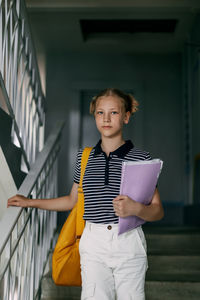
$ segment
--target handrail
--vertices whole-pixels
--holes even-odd
[[[56,217],[55,212],[50,212],[33,209],[25,209],[14,207],[9,207],[0,222],[0,283],[4,278],[4,293],[7,289],[11,291],[13,297],[14,293],[18,293],[19,297],[27,293],[27,295],[16,299],[34,299],[39,290],[39,285],[44,268],[44,264],[56,226]],[[17,194],[22,194],[27,197],[31,196],[43,198],[53,197],[57,197],[57,180],[56,173],[57,167],[56,163],[60,147],[59,142],[62,130],[64,125],[64,121],[59,121],[47,140],[43,149],[39,154],[34,164],[31,168],[20,188]],[[20,281],[23,272],[28,273],[26,280],[32,280],[29,289],[23,282],[19,288],[17,281]],[[41,251],[37,256],[40,261],[34,261],[37,251]],[[9,295],[4,294],[5,300],[12,299]],[[21,250],[24,257],[18,257]],[[13,285],[13,281],[18,287],[17,291]],[[30,248],[27,247],[29,243],[31,243]],[[42,246],[43,250],[39,250]],[[44,241],[46,238],[46,245]],[[29,233],[27,236],[27,230]],[[23,270],[24,263],[25,265]]]
[[[61,133],[64,126],[64,121],[59,121],[56,126],[53,130],[51,134],[48,138],[43,149],[36,160],[26,177],[18,191],[18,194],[23,195],[26,197],[29,197],[38,178],[48,158],[52,151],[52,150],[59,138]],[[0,254],[1,256],[2,249],[7,241],[13,229],[14,224],[16,223],[23,209],[15,207],[16,208],[10,207],[6,212],[1,221],[0,222],[0,228],[4,228],[5,229],[0,231]]]
[[[13,119],[12,137],[13,143],[20,147],[22,151],[22,170],[26,172],[30,169],[30,165],[35,161],[38,153],[43,148],[44,140],[45,106],[45,100],[41,86],[39,71],[37,63],[35,51],[33,43],[24,0],[1,0],[0,3],[0,83],[4,97],[3,106]]]

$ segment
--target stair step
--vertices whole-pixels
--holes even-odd
[[[177,254],[181,253],[185,255],[199,254],[200,252],[200,234],[196,233],[191,234],[146,234],[147,245],[148,249],[148,254]]]
[[[148,255],[148,263],[149,267],[146,276],[147,280],[170,281],[169,280],[193,282],[200,281],[200,255],[196,256],[164,255]],[[52,252],[49,257],[49,261],[46,273],[47,276],[51,276]]]
[[[45,276],[42,280],[42,285],[41,290],[42,288],[41,300],[51,300],[55,299],[56,300],[62,299],[69,300],[79,300],[80,298],[81,291],[81,287],[74,287],[56,286],[54,283],[51,277]]]
[[[199,300],[200,292],[200,286],[199,282],[174,282],[170,281],[168,282],[150,281],[146,281],[145,289],[146,291],[146,300],[187,300]],[[80,300],[81,288],[79,287],[64,287],[55,285],[50,277],[44,277],[42,281],[42,291],[41,300]]]
[[[146,278],[146,300],[200,300],[200,228],[184,227],[179,228],[175,227],[164,228],[160,227],[145,227],[144,229],[148,247],[148,259],[149,267]],[[52,252],[49,259],[48,271],[42,281],[42,293],[41,300],[80,300],[81,287],[63,287],[55,285],[51,277],[51,266]]]
[[[198,282],[165,282],[151,281],[147,281],[145,286],[146,292],[146,300],[177,300],[199,300],[200,298],[200,283]]]
[[[153,234],[161,234],[159,233],[166,234],[182,234],[182,235],[195,233],[200,234],[200,226],[183,225],[181,226],[163,226],[152,225],[155,223],[154,222],[148,223],[147,223],[143,225],[143,229],[147,235],[148,233]]]
[[[200,281],[200,255],[196,256],[180,256],[153,255],[149,255],[148,258],[149,269],[148,269],[146,278],[148,280],[169,281],[173,280],[178,281],[184,281],[191,282]]]
[[[148,255],[162,254],[171,255],[175,255],[179,254],[184,255],[196,255],[200,254],[200,227],[189,227],[191,226],[185,227],[163,227],[159,228],[155,227],[144,226],[144,230],[147,242]]]

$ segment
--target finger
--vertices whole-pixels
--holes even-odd
[[[118,204],[114,204],[113,207],[115,211],[118,211],[119,209]]]
[[[11,204],[16,202],[17,201],[19,200],[14,197],[9,199],[8,198],[8,203]]]
[[[16,197],[16,195],[11,197],[7,200],[10,201],[11,201],[15,199]]]
[[[120,206],[116,206],[115,208],[114,206],[114,210],[118,213],[120,213],[122,209],[121,208]]]
[[[16,201],[12,201],[7,204],[8,207],[13,206],[19,206],[19,203]]]
[[[117,197],[112,200],[115,202],[119,202],[119,201],[123,200],[123,196],[119,195]]]
[[[13,196],[7,200],[9,201],[7,202],[17,201],[15,200],[19,199],[19,196],[17,195]]]
[[[119,209],[119,202],[115,202],[114,201],[113,206],[115,210]]]
[[[115,214],[116,216],[120,216],[120,214],[118,210],[115,210]]]
[[[17,194],[15,195],[14,195],[7,200],[20,199],[25,198],[23,195]]]
[[[113,200],[112,203],[114,207],[117,207],[118,205],[118,200]]]
[[[112,202],[116,202],[119,201],[119,196],[118,196],[112,200],[114,201]]]

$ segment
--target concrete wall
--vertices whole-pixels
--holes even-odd
[[[194,44],[190,48],[191,61],[190,72],[191,90],[191,121],[192,131],[191,129],[192,136],[191,141],[192,139],[192,153],[193,181],[193,202],[196,204],[200,204],[200,188],[199,184],[200,180],[200,123],[199,119],[200,113],[200,34],[199,36],[200,28],[200,17],[198,16],[194,25],[191,35],[191,42]],[[198,161],[196,160],[198,156]]]
[[[7,209],[7,202],[8,198],[9,198],[17,193],[17,188],[14,181],[10,170],[3,152],[1,146],[0,147],[0,221]],[[3,229],[2,227],[1,230]]]
[[[200,34],[199,36],[200,28],[200,17],[197,19],[193,29],[193,31],[191,35],[191,41],[197,46],[192,46],[191,49],[191,67],[192,97],[192,123],[193,129],[192,127],[193,137],[193,155],[200,154],[200,124],[199,120],[200,112]]]
[[[100,54],[93,55],[76,53],[64,55],[49,55],[47,61],[47,103],[48,107],[47,118],[47,133],[50,131],[56,121],[60,118],[66,118],[66,124],[62,139],[63,143],[60,157],[59,190],[60,195],[64,194],[70,190],[73,178],[73,168],[79,146],[80,104],[80,95],[81,91],[86,90],[103,88],[113,86],[125,89],[134,89],[136,97],[141,104],[140,111],[130,125],[128,132],[129,136],[137,146],[141,147],[146,150],[150,151],[153,157],[161,157],[164,161],[164,168],[159,183],[159,187],[163,203],[172,203],[176,204],[185,201],[185,195],[183,181],[184,173],[182,148],[183,144],[182,119],[181,78],[181,55],[130,55],[116,54],[112,55]],[[138,129],[134,131],[135,124]]]

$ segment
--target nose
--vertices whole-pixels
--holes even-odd
[[[104,120],[103,118],[104,122],[110,122],[110,114],[109,113],[105,113],[104,116]]]

